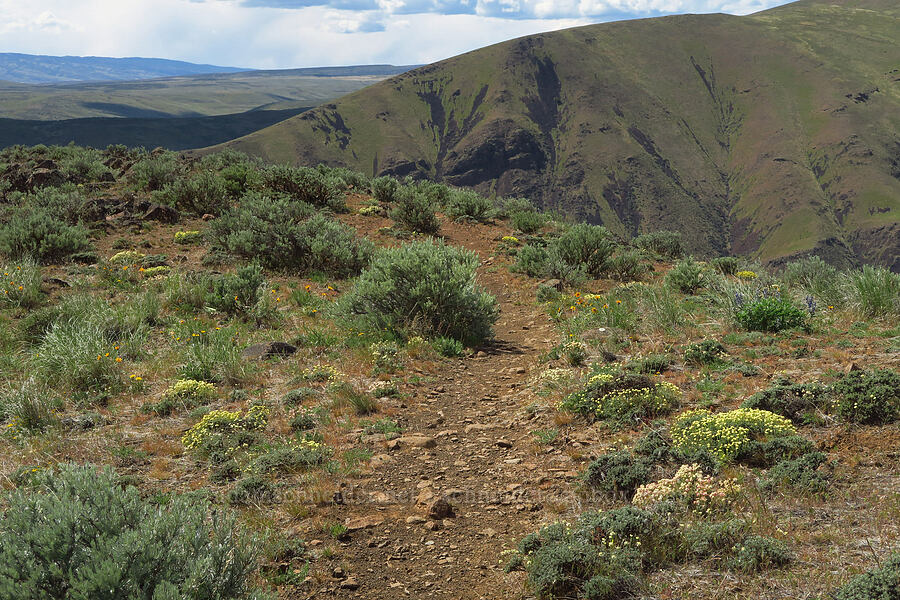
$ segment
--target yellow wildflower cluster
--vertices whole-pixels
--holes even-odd
[[[263,429],[268,421],[269,408],[261,405],[253,405],[244,415],[239,411],[214,410],[204,415],[202,419],[185,433],[182,438],[182,442],[185,448],[189,450],[199,449],[213,436],[237,432],[242,430],[247,431]]]
[[[513,245],[520,245],[520,240],[514,236],[503,236],[501,239],[502,242]]]
[[[659,382],[651,387],[631,388],[614,390],[594,399],[594,411],[597,415],[656,414],[667,412],[676,406],[681,395],[680,388],[668,382]]]
[[[142,253],[130,250],[120,252],[112,256],[109,260],[109,263],[123,265],[134,265],[140,263],[146,256]]]
[[[674,477],[641,486],[637,490],[633,499],[633,505],[640,507],[648,507],[664,501],[675,501],[689,511],[707,514],[725,509],[733,505],[742,489],[734,478],[726,478],[719,480],[712,476],[704,475],[699,464],[681,465]]]
[[[687,453],[706,450],[724,462],[735,460],[751,441],[792,435],[796,433],[796,429],[789,419],[766,410],[745,408],[712,415],[708,410],[696,410],[685,413],[676,420],[671,429],[672,440],[677,448]]]
[[[179,231],[174,234],[174,239],[175,243],[188,245],[189,244],[194,244],[200,241],[203,235],[198,231]]]
[[[139,271],[146,278],[150,279],[156,277],[167,275],[171,271],[170,267],[163,265],[153,267],[145,268],[140,268]]]
[[[183,379],[178,381],[164,392],[163,398],[167,400],[202,404],[217,397],[217,391],[214,385],[210,383],[191,379]]]
[[[750,281],[754,280],[758,277],[756,273],[752,271],[747,270],[743,270],[735,273],[736,277],[743,280]]]

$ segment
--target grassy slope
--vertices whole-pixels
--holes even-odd
[[[900,117],[900,89],[898,85],[900,10],[887,0],[800,2],[747,17],[719,15],[683,16],[603,24],[516,39],[413,71],[229,144],[281,162],[344,164],[373,173],[416,173],[503,194],[523,194],[625,234],[665,227],[690,232],[697,252],[748,253],[769,261],[813,250],[838,262],[854,258],[897,266],[897,212],[900,208],[896,140]]]
[[[400,68],[385,66],[380,73],[360,74],[329,74],[320,76],[300,70],[272,71],[178,77],[140,81],[31,86],[0,81],[0,93],[3,99],[0,109],[0,117],[33,120],[55,120],[100,117],[119,117],[138,118],[211,116],[243,112],[259,107],[289,108],[317,105],[376,82],[395,72]]]

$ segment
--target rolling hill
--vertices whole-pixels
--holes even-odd
[[[200,74],[239,72],[247,69],[218,66],[155,58],[130,57],[126,58],[36,55],[17,53],[0,53],[0,80],[34,84],[85,81],[117,81]]]
[[[744,253],[775,264],[787,257],[815,253],[836,264],[872,262],[900,270],[900,19],[900,8],[894,0],[807,0],[747,16],[689,15],[601,24],[520,38],[416,69],[227,144],[281,162],[345,165],[375,174],[427,177],[496,194],[528,196],[538,203],[627,235],[662,228],[686,231],[694,252],[706,255]]]
[[[51,85],[27,85],[0,81],[0,118],[46,121],[100,117],[149,118],[199,117],[238,113],[261,107],[279,110],[315,106],[412,68],[388,65],[369,65],[260,71],[161,78],[139,81],[87,83]]]

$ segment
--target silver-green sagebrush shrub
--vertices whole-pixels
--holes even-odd
[[[480,261],[473,252],[447,245],[440,241],[422,241],[380,251],[369,266],[360,276],[352,290],[343,296],[336,306],[339,315],[351,320],[362,321],[366,326],[376,330],[386,329],[401,335],[420,334],[429,337],[449,336],[467,345],[477,345],[490,337],[499,313],[496,298],[475,284],[475,271]]]
[[[435,213],[434,202],[425,194],[412,187],[400,187],[395,194],[396,205],[390,216],[397,224],[406,229],[415,232],[427,234],[434,234],[440,229],[440,223]]]
[[[246,259],[255,260],[267,268],[303,273],[318,271],[337,277],[345,277],[358,274],[368,261],[373,251],[373,245],[369,240],[358,238],[353,230],[324,214],[318,213],[307,203],[292,201],[283,197],[271,197],[255,193],[244,195],[238,206],[228,211],[210,224],[209,235],[213,249]]]
[[[63,464],[51,470],[34,472],[21,486],[6,495],[0,528],[4,541],[0,546],[0,598],[23,600],[72,600],[81,598],[171,600],[188,597],[197,600],[230,600],[262,598],[261,593],[251,587],[250,578],[257,565],[251,541],[230,515],[211,510],[207,504],[197,499],[174,495],[163,506],[146,501],[135,487],[122,487],[112,469],[99,469],[90,465]]]

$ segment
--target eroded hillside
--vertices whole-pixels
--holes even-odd
[[[831,2],[804,1],[749,16],[692,15],[602,24],[521,38],[417,69],[226,145],[281,163],[345,165],[368,173],[433,179],[493,194],[526,196],[540,204],[628,236],[665,227],[686,233],[690,250],[709,255],[748,254],[770,263],[813,252],[833,264],[874,263],[900,270],[900,179],[898,175],[900,115],[900,16],[894,3],[883,0]]]

